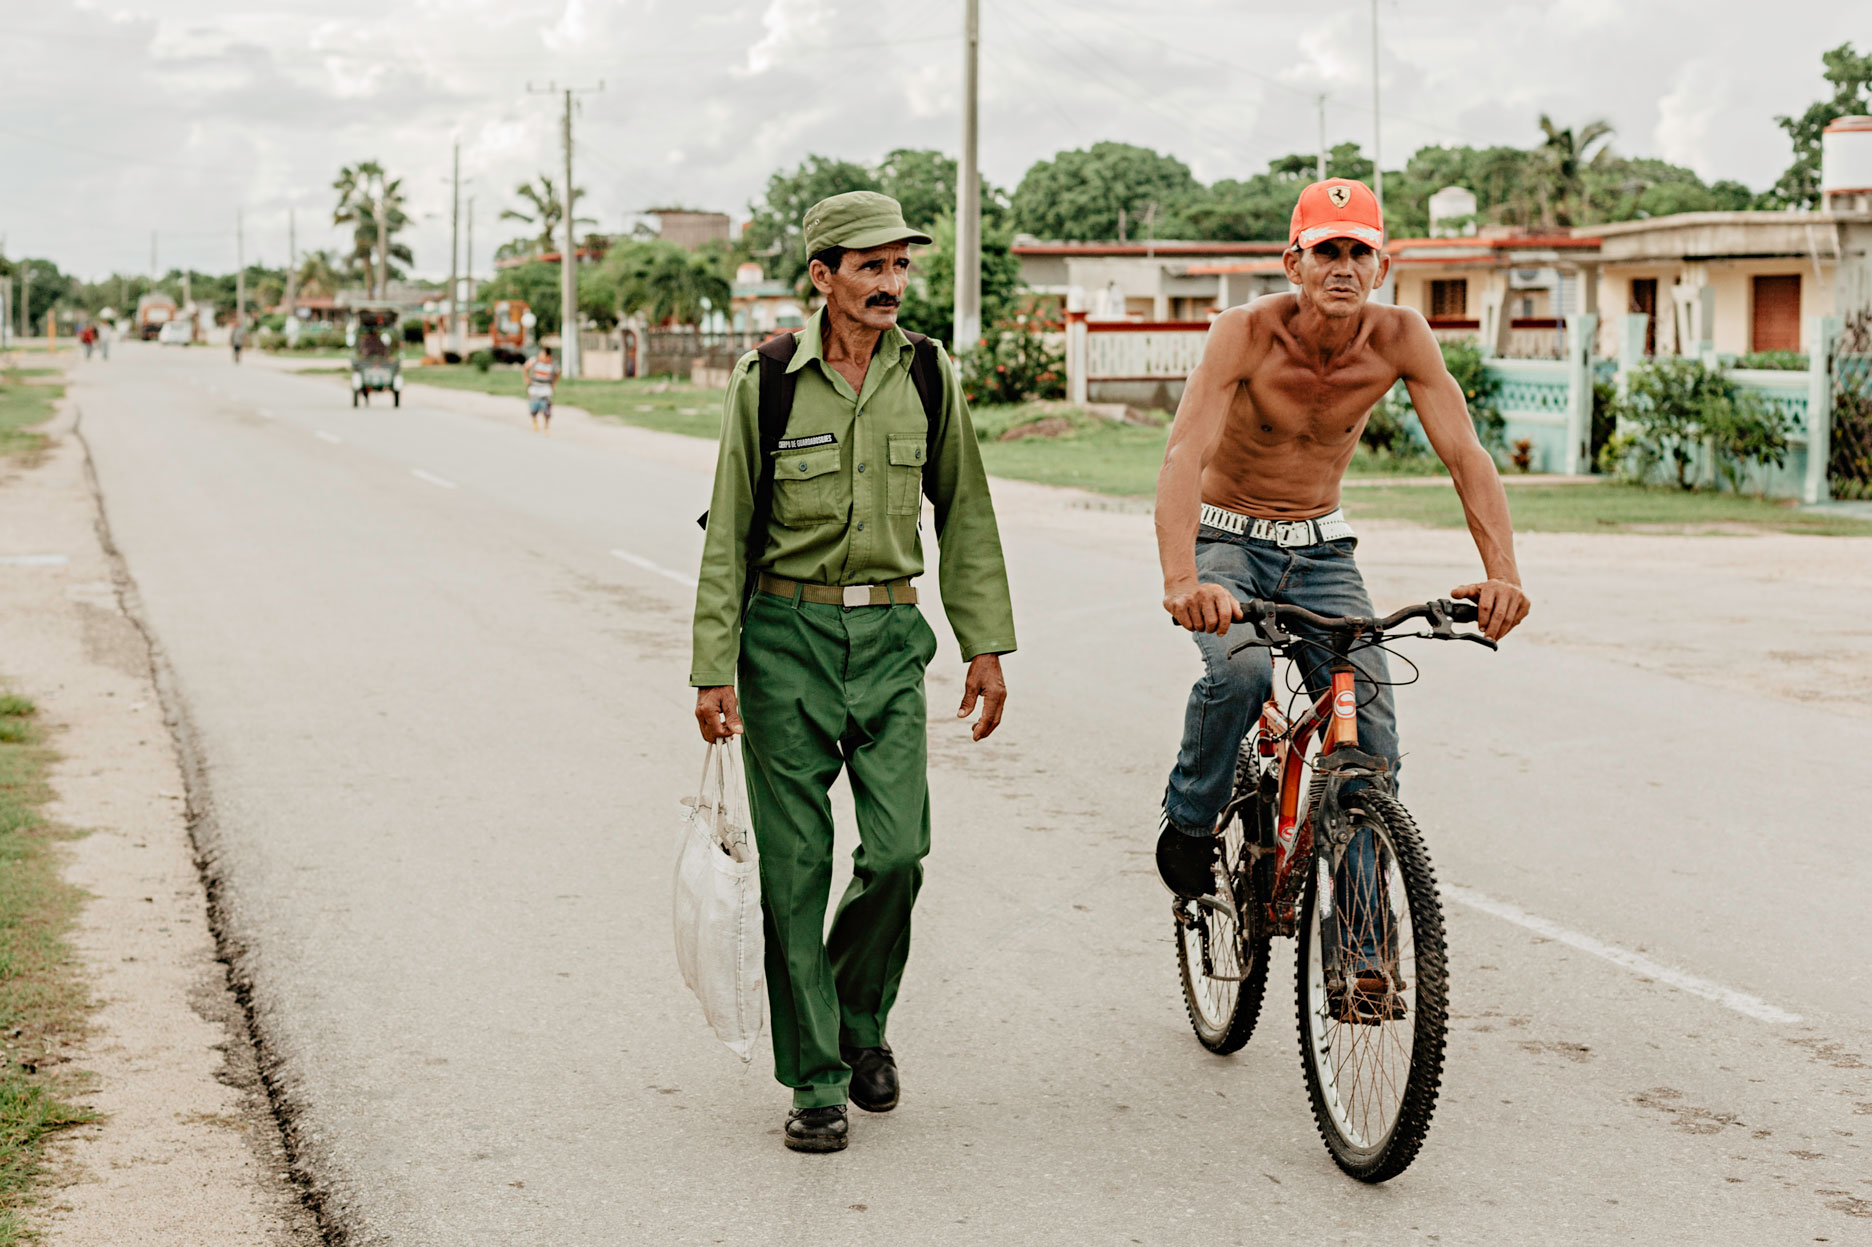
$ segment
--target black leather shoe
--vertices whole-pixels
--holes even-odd
[[[848,1126],[847,1111],[844,1105],[790,1110],[784,1129],[784,1144],[791,1150],[806,1152],[832,1152],[844,1150],[848,1143]]]
[[[893,1053],[888,1046],[869,1048],[841,1048],[841,1055],[852,1071],[848,1092],[852,1103],[868,1112],[879,1113],[889,1111],[898,1105],[899,1097],[899,1076]]]
[[[1189,900],[1216,892],[1214,867],[1217,857],[1218,840],[1207,834],[1191,834],[1167,819],[1156,847],[1156,862],[1162,881],[1169,890],[1181,899]]]

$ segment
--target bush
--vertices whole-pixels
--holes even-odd
[[[1805,371],[1809,368],[1809,357],[1803,353],[1787,351],[1765,351],[1746,354],[1737,358],[1732,366],[1741,369]]]
[[[1493,450],[1505,450],[1503,439],[1505,423],[1495,400],[1500,384],[1487,372],[1482,351],[1472,338],[1440,342],[1446,367],[1463,391],[1470,418],[1483,445]],[[1415,411],[1405,386],[1398,385],[1374,408],[1361,435],[1361,442],[1375,451],[1406,459],[1422,457],[1426,450],[1411,434],[1409,422]]]
[[[467,362],[471,364],[479,371],[484,373],[489,371],[494,361],[493,352],[489,349],[483,348],[470,353]]]
[[[1066,390],[1066,374],[1063,348],[1052,340],[1058,328],[1048,322],[1028,300],[1015,314],[996,325],[962,361],[962,382],[966,399],[971,403],[1015,404],[1035,400],[1064,398]]]
[[[1658,468],[1667,466],[1680,489],[1689,490],[1719,481],[1740,493],[1748,467],[1781,466],[1785,461],[1791,422],[1756,393],[1743,390],[1722,373],[1689,358],[1660,358],[1634,372],[1624,399],[1615,400],[1615,417],[1631,424],[1632,432],[1612,437],[1602,454],[1602,466],[1638,482],[1646,481]],[[1700,464],[1707,453],[1717,479],[1705,482]]]

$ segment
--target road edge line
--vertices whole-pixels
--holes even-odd
[[[325,1158],[316,1154],[295,1124],[304,1111],[286,1080],[287,1061],[269,1037],[256,1004],[246,942],[235,932],[226,901],[227,889],[217,861],[213,797],[196,729],[166,652],[144,612],[137,584],[114,537],[91,445],[83,430],[83,409],[75,402],[72,435],[83,450],[85,482],[93,503],[95,532],[111,571],[113,592],[120,609],[144,641],[151,675],[183,778],[187,829],[197,871],[207,898],[207,922],[232,995],[239,1007],[246,1038],[253,1050],[256,1069],[287,1159],[290,1181],[313,1218],[320,1238],[328,1247],[347,1247],[363,1236],[353,1237],[354,1212],[342,1206],[331,1182],[321,1175]]]

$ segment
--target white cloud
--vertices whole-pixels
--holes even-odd
[[[245,207],[251,254],[282,255],[288,209],[297,210],[301,246],[332,245],[330,183],[340,165],[375,155],[405,179],[418,220],[409,240],[425,273],[446,268],[449,154],[456,135],[477,205],[477,249],[484,257],[508,230],[489,226],[517,183],[559,167],[559,100],[527,93],[527,84],[607,82],[607,91],[580,101],[578,177],[603,228],[620,228],[630,213],[668,201],[741,213],[773,172],[813,153],[870,161],[899,146],[957,147],[958,6],[896,0],[358,0],[230,5],[224,0],[0,0],[7,112],[0,126],[0,225],[11,254],[46,255],[85,275],[145,268],[150,230],[161,231],[162,262],[224,270],[232,263],[232,209]],[[1781,0],[1769,22],[1754,0],[1387,0],[1381,5],[1387,165],[1430,142],[1531,143],[1541,110],[1570,125],[1603,116],[1615,123],[1619,150],[1687,162],[1704,174],[1766,186],[1788,162],[1787,141],[1771,121],[1821,96],[1820,51],[1867,35],[1856,6],[1832,0]],[[1320,0],[1297,22],[1286,0],[1012,0],[984,5],[981,135],[985,177],[1010,188],[1034,160],[1109,137],[1175,153],[1206,179],[1252,173],[1277,156],[1314,147],[1314,88],[1329,89],[1328,140],[1370,142],[1368,0]]]

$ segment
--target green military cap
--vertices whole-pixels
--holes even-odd
[[[852,191],[821,200],[806,211],[803,221],[806,253],[809,257],[832,246],[862,250],[899,242],[925,244],[933,242],[929,236],[906,225],[899,202],[881,193],[869,191]]]

